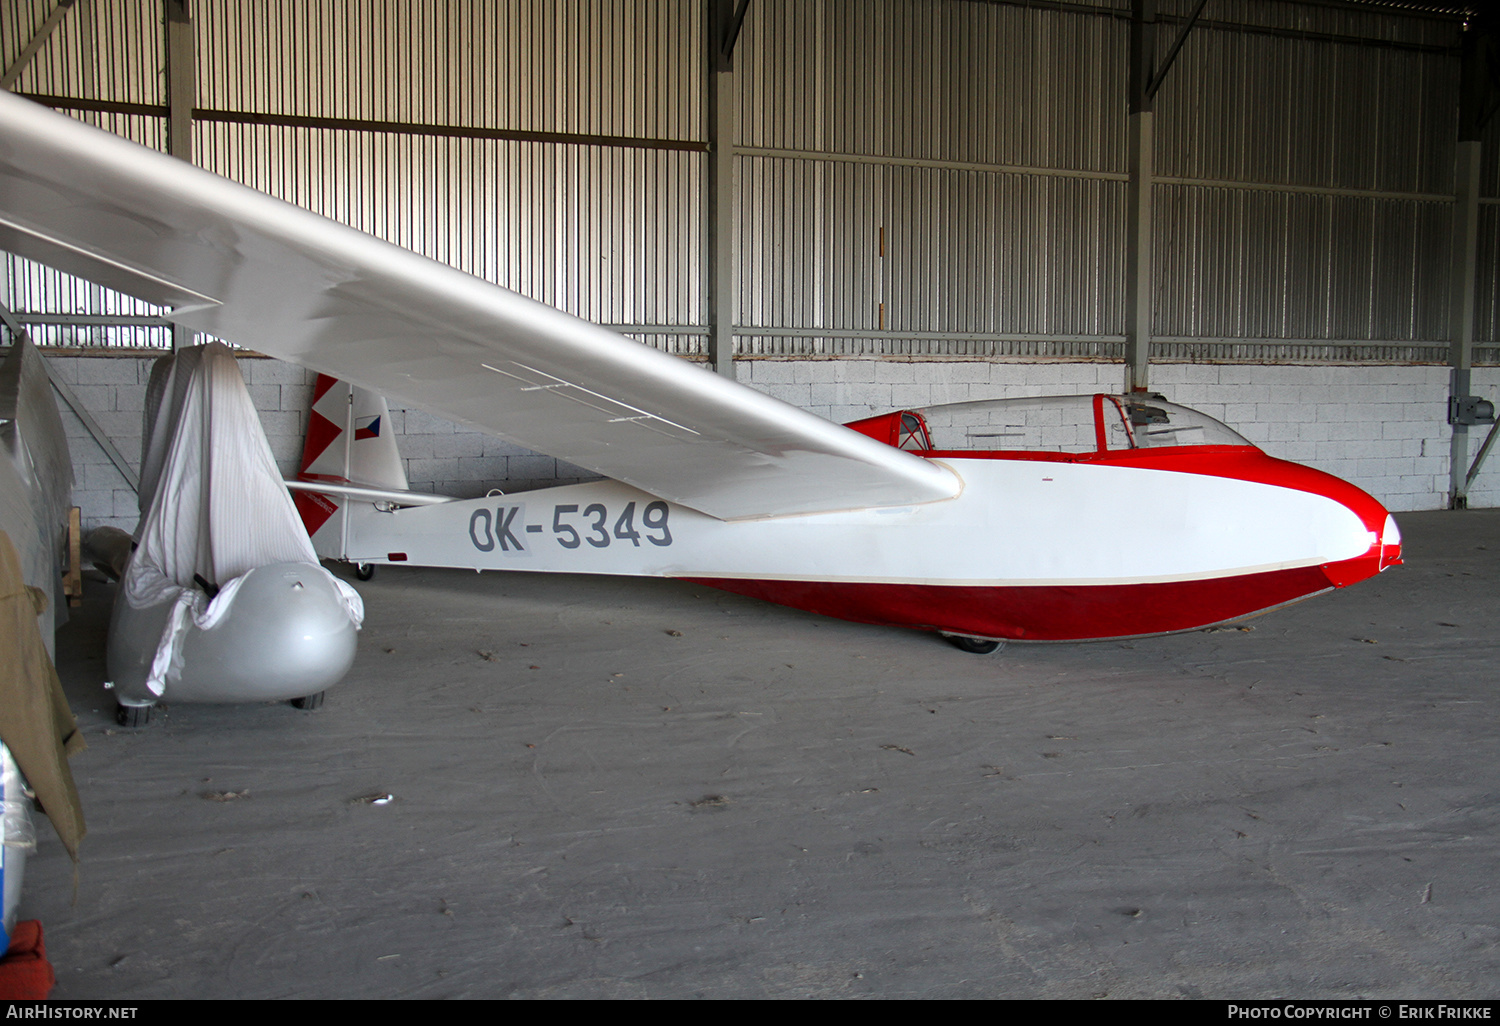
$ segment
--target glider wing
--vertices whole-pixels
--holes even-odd
[[[951,497],[962,487],[953,472],[500,287],[0,91],[0,247],[168,308],[173,322],[333,375],[723,519],[746,519],[935,501]]]

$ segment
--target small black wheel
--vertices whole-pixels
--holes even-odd
[[[368,563],[358,563],[355,567],[355,575],[359,581],[368,581],[372,579],[375,573],[375,565]]]
[[[291,700],[291,705],[296,708],[309,711],[318,709],[324,704],[325,692],[321,691],[312,695],[302,697]]]
[[[153,706],[136,706],[121,704],[117,704],[115,715],[116,723],[120,726],[135,729],[147,726],[150,722]]]
[[[997,640],[986,639],[967,636],[949,634],[944,636],[954,646],[965,652],[982,655],[994,653],[1003,647],[1005,642]]]

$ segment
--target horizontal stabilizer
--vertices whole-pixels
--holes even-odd
[[[454,497],[438,495],[431,493],[384,489],[334,482],[311,480],[284,480],[286,487],[294,492],[305,492],[339,496],[345,498],[403,506],[434,505],[457,501]]]

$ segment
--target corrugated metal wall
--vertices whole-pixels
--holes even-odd
[[[702,350],[701,189],[704,173],[700,3],[696,0],[475,3],[333,0],[319,4],[269,0],[252,4],[192,4],[198,46],[197,106],[212,113],[194,123],[197,164],[594,321],[648,329],[634,335],[686,355]],[[91,0],[78,6],[15,86],[19,92],[163,105],[164,52],[160,0]],[[137,315],[158,312],[14,259],[9,304],[29,312]],[[35,330],[40,342],[165,345],[165,329],[50,326]],[[52,5],[50,1],[4,4],[5,59],[17,52]],[[79,116],[163,149],[162,117],[82,112]],[[96,46],[90,39],[148,39],[150,46]],[[115,89],[116,69],[129,67],[137,79]],[[284,123],[254,123],[267,113]]]
[[[1127,0],[1031,4],[940,0],[754,0],[734,58],[740,139],[737,346],[742,355],[1027,355],[1119,358],[1123,329]],[[701,0],[515,0],[509,3],[365,0],[192,4],[198,43],[199,164],[674,352],[701,353],[706,320],[702,188],[706,172]],[[1454,16],[1336,4],[1212,0],[1158,96],[1156,123],[1157,355],[1170,358],[1445,360],[1459,28]],[[84,0],[19,80],[18,91],[160,107],[164,99],[160,0]],[[9,305],[30,311],[147,316],[142,306],[11,260]],[[1500,213],[1483,207],[1479,338],[1500,338]],[[53,0],[0,0],[0,61],[14,57]],[[160,147],[163,120],[149,112],[78,115]],[[162,329],[89,328],[91,343],[161,344]],[[1191,0],[1161,0],[1164,51]],[[1486,145],[1485,196],[1500,196],[1500,162]],[[81,338],[79,328],[45,327],[37,334],[54,344]]]
[[[591,320],[612,324],[679,326],[703,323],[698,260],[702,153],[653,147],[648,141],[701,139],[701,90],[694,72],[700,31],[695,0],[510,4],[344,0],[330,3],[198,4],[195,8],[201,57],[200,104],[205,108],[368,121],[640,139],[641,145],[599,145],[227,123],[199,126],[201,165]]]
[[[1124,37],[1117,21],[1098,10],[1065,11],[997,4],[901,0],[873,4],[810,0],[756,4],[736,50],[741,136],[740,188],[744,215],[740,271],[740,351],[755,354],[905,354],[978,355],[1026,351],[1091,356],[1117,352],[1123,317]]]
[[[1372,343],[1370,357],[1446,360],[1446,347],[1398,345],[1446,340],[1448,333],[1448,277],[1458,93],[1457,25],[1428,17],[1388,18],[1345,10],[1237,2],[1212,5],[1211,18],[1343,37],[1292,36],[1208,27],[1190,37],[1158,98],[1156,163],[1158,260],[1156,334],[1171,339],[1212,337],[1297,340],[1304,344],[1326,340]],[[1372,43],[1347,41],[1356,32]]]
[[[61,25],[23,73],[13,89],[155,106],[162,104],[164,41],[159,0],[83,1],[70,10]],[[42,266],[6,256],[0,300],[13,310],[63,318],[92,317],[112,322],[80,328],[57,324],[28,324],[32,338],[42,345],[93,345],[115,347],[168,347],[171,342],[170,328],[127,323],[135,319],[159,320],[160,309]],[[55,0],[12,0],[0,4],[0,62],[8,66],[55,5]],[[160,117],[124,113],[74,112],[82,120],[156,149],[166,149],[166,122]]]

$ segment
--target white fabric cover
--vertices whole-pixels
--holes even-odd
[[[221,343],[188,348],[156,362],[148,388],[144,428],[140,498],[142,519],[136,533],[136,564],[150,564],[174,585],[193,587],[195,573],[220,586],[258,566],[281,562],[318,562],[277,466],[232,352]]]
[[[220,342],[185,349],[156,362],[148,386],[142,448],[140,502],[142,517],[135,535],[137,546],[121,586],[126,600],[137,609],[172,603],[147,685],[161,695],[175,662],[180,668],[182,642],[190,625],[206,630],[219,622],[230,607],[242,576],[259,566],[295,562],[318,564],[318,559],[277,466],[231,350]],[[362,600],[350,586],[334,578],[356,627],[363,619]],[[212,600],[195,581],[195,574],[220,589]]]

